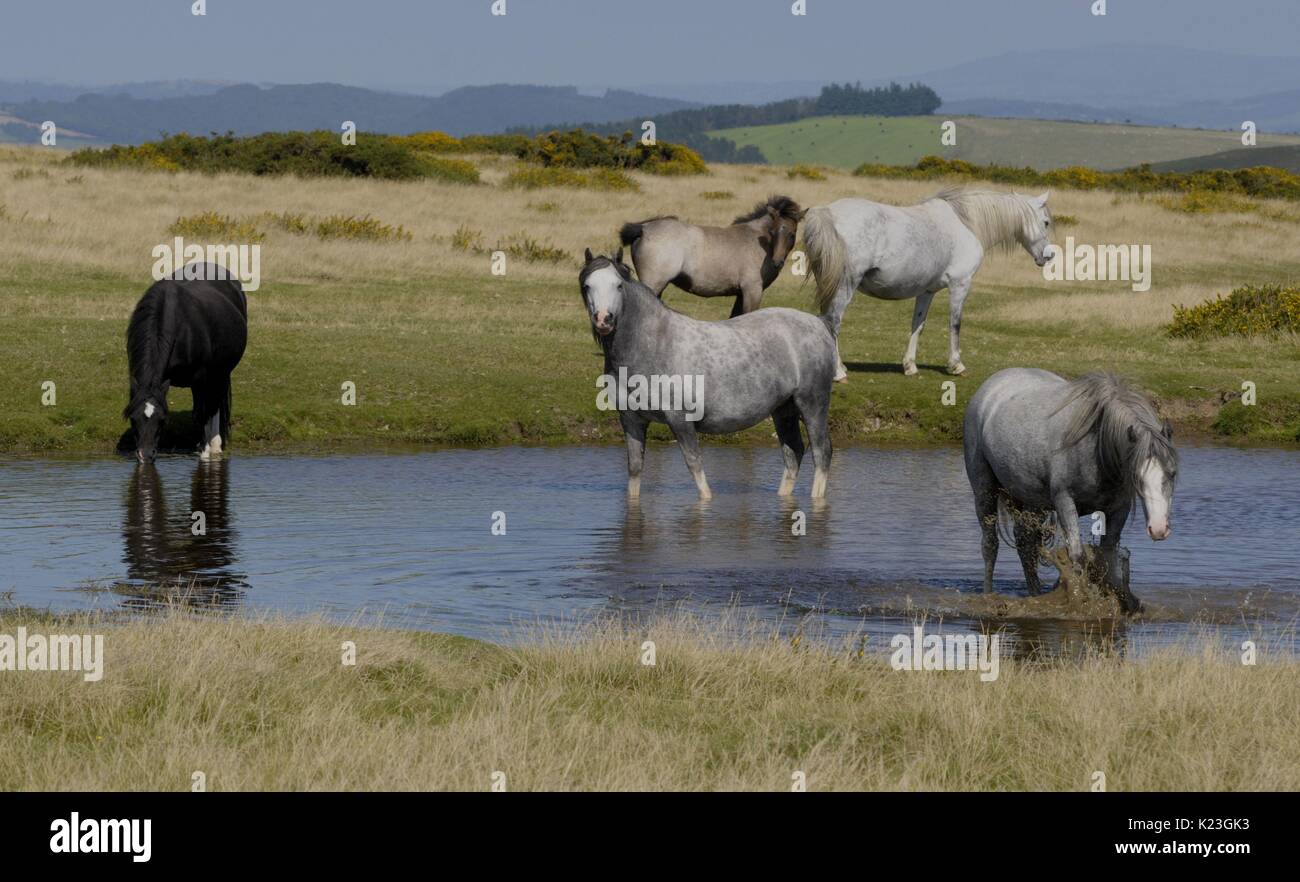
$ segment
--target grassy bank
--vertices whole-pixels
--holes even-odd
[[[0,453],[95,453],[112,451],[126,425],[119,415],[127,394],[124,331],[131,309],[150,281],[151,253],[178,220],[211,213],[253,223],[262,239],[261,289],[250,295],[250,347],[235,376],[235,451],[287,451],[416,444],[447,445],[614,443],[621,438],[615,417],[595,409],[595,379],[602,367],[575,289],[582,248],[612,250],[621,222],[671,212],[701,223],[725,223],[774,191],[814,206],[851,194],[897,203],[918,202],[936,189],[936,182],[875,179],[828,171],[824,180],[791,179],[780,167],[714,166],[711,176],[680,178],[633,174],[641,191],[502,187],[518,161],[494,156],[471,156],[482,176],[479,186],[429,181],[326,180],[69,168],[54,150],[0,148],[0,404]],[[1172,209],[1158,198],[1061,190],[1051,199],[1054,210],[1075,220],[1057,233],[1084,243],[1151,243],[1155,267],[1152,290],[1136,294],[1123,282],[1046,283],[1026,254],[992,255],[976,280],[963,321],[963,357],[971,373],[956,380],[956,406],[943,404],[947,342],[947,297],[937,298],[920,349],[921,376],[905,378],[899,369],[913,306],[858,297],[844,318],[842,349],[852,379],[835,390],[831,422],[836,443],[951,443],[960,437],[961,409],[982,380],[1002,366],[1035,365],[1072,375],[1103,367],[1125,373],[1156,393],[1184,437],[1196,435],[1263,444],[1295,444],[1300,438],[1300,347],[1290,338],[1171,339],[1164,331],[1177,305],[1187,306],[1241,286],[1300,279],[1300,215],[1293,205],[1255,200],[1251,210],[1192,213]],[[410,234],[385,241],[329,237],[266,222],[286,214],[310,219],[368,217]],[[698,318],[725,319],[731,304],[669,290],[667,303]],[[808,308],[812,288],[788,273],[767,293],[764,304]],[[1245,380],[1256,384],[1259,405],[1246,409],[1232,401]],[[771,443],[767,424],[719,443]],[[188,424],[189,393],[174,391],[175,427]],[[491,275],[489,252],[499,247],[509,253],[506,276]],[[342,405],[341,385],[356,383],[357,406]],[[45,382],[55,383],[56,403],[41,403]]]
[[[190,789],[193,772],[204,772],[208,789],[489,789],[494,771],[504,772],[508,789],[790,789],[793,772],[804,771],[809,789],[1089,789],[1094,771],[1105,772],[1108,790],[1298,789],[1300,776],[1294,740],[1300,683],[1294,663],[1263,659],[1252,668],[1214,650],[1163,655],[1135,662],[1109,656],[1049,665],[1003,660],[997,681],[984,684],[975,673],[896,673],[882,659],[779,641],[762,633],[673,619],[634,633],[612,625],[591,625],[566,638],[545,635],[508,648],[449,636],[303,622],[164,616],[160,621],[114,622],[32,616],[13,611],[0,614],[0,633],[103,633],[103,678],[89,683],[78,673],[0,672],[0,789]],[[642,643],[656,642],[656,665],[641,665]],[[356,644],[356,665],[341,664],[342,642]]]

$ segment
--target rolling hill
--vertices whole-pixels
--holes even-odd
[[[1158,171],[1187,172],[1214,169],[1234,169],[1267,166],[1284,169],[1300,175],[1300,145],[1268,147],[1246,147],[1195,157],[1153,164],[1153,168]]]
[[[940,142],[942,115],[925,117],[821,117],[782,125],[716,130],[709,135],[728,138],[738,145],[756,145],[770,162],[783,164],[806,163],[851,169],[864,162],[911,164],[929,153],[972,162],[1034,167],[1041,170],[1071,165],[1111,169],[1201,157],[1242,146],[1238,132],[1054,121],[957,117],[957,146],[944,148]],[[1261,135],[1259,148],[1300,145],[1300,135]]]

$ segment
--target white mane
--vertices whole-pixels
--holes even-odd
[[[996,248],[1011,250],[1022,240],[1033,241],[1038,235],[1039,217],[1032,201],[1022,195],[957,187],[943,190],[932,198],[944,200],[951,206],[965,226],[973,232],[986,250]]]

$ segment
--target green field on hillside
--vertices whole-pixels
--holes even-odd
[[[926,155],[938,155],[977,163],[1032,167],[1041,170],[1073,165],[1112,169],[1198,157],[1241,147],[1239,132],[955,116],[957,145],[948,147],[941,145],[941,124],[948,118],[940,114],[928,117],[816,117],[789,124],[718,130],[709,134],[759,148],[771,164],[809,163],[850,169],[864,162],[910,165]],[[1300,135],[1260,135],[1259,148],[1300,145]]]

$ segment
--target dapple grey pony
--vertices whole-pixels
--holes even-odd
[[[1037,570],[1045,516],[1054,513],[1072,563],[1085,566],[1078,516],[1100,511],[1105,516],[1102,549],[1116,548],[1135,498],[1143,500],[1148,535],[1157,542],[1170,536],[1170,516],[1178,463],[1169,422],[1162,422],[1149,398],[1110,374],[1090,374],[1071,382],[1045,370],[1015,368],[998,371],[979,388],[966,409],[964,421],[965,464],[983,534],[984,590],[990,592],[998,548],[997,520],[999,501],[1011,508],[1016,543],[1030,594],[1041,593]]]
[[[631,255],[639,280],[659,296],[670,283],[701,297],[736,296],[732,317],[756,310],[760,305],[763,293],[777,278],[796,240],[798,223],[804,214],[796,202],[784,196],[773,196],[746,215],[740,216],[728,227],[695,226],[670,216],[625,224],[620,231],[621,244],[631,247]]]
[[[1040,268],[1050,259],[1051,215],[1047,208],[1048,193],[1035,197],[960,188],[947,190],[916,206],[898,207],[850,197],[808,210],[804,234],[810,265],[816,277],[816,304],[819,312],[829,317],[837,337],[842,317],[857,289],[875,298],[890,300],[916,299],[909,343],[902,363],[905,375],[917,375],[917,347],[933,297],[945,287],[950,291],[950,338],[948,371],[959,376],[967,370],[961,360],[960,333],[962,310],[974,276],[989,248],[1013,249],[1017,243],[1030,253]],[[841,359],[835,380],[847,381],[847,370]]]
[[[792,494],[805,448],[798,422],[806,427],[815,465],[812,497],[825,496],[832,448],[827,420],[835,367],[835,342],[825,322],[810,314],[786,308],[772,308],[718,322],[700,321],[668,309],[647,286],[632,279],[630,268],[622,263],[622,248],[613,258],[594,256],[588,248],[578,282],[594,335],[604,353],[604,378],[638,378],[663,390],[693,382],[701,405],[691,414],[677,402],[659,400],[656,407],[618,407],[628,451],[628,495],[639,497],[646,431],[650,422],[664,423],[672,430],[703,500],[712,497],[703,468],[697,433],[716,434],[740,431],[771,415],[781,444],[785,467],[778,493]]]

